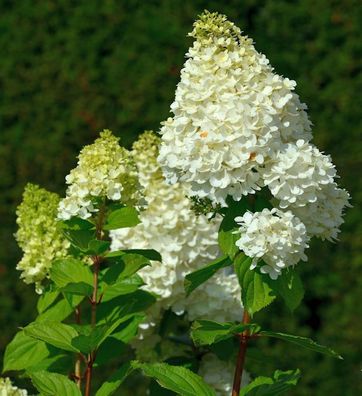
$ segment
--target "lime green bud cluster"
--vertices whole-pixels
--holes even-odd
[[[57,208],[60,200],[58,195],[41,188],[38,185],[28,184],[25,188],[23,195],[23,200],[16,210],[17,218],[18,230],[15,236],[18,244],[24,253],[22,258],[16,268],[22,272],[21,277],[27,284],[35,283],[38,291],[41,291],[41,283],[47,276],[53,260],[59,258],[66,256],[69,243],[62,235],[57,226]]]
[[[159,152],[159,147],[161,140],[153,131],[146,131],[140,135],[137,141],[135,141],[132,147],[132,153],[138,168],[140,181],[141,185],[147,188],[147,187],[151,182],[154,183],[158,181],[164,183],[164,178],[161,169],[157,161],[157,159]]]
[[[19,389],[19,388],[13,385],[9,378],[0,378],[0,396],[27,396],[28,394],[26,390]]]
[[[69,186],[66,194],[66,198],[61,201],[59,207],[58,218],[65,220],[69,219],[73,216],[78,216],[82,218],[87,218],[91,216],[93,212],[98,212],[97,203],[101,200],[108,199],[114,201],[118,201],[128,205],[133,205],[139,200],[140,194],[140,190],[136,166],[129,151],[119,145],[119,138],[115,137],[110,130],[104,130],[93,144],[84,147],[80,153],[78,159],[78,164],[76,168],[72,170],[66,178],[66,182]]]
[[[246,38],[241,36],[241,30],[233,23],[228,20],[226,16],[218,13],[217,12],[211,13],[209,11],[205,10],[194,23],[192,32],[188,35],[194,38],[200,43],[204,45],[209,45],[213,41],[220,41],[220,45],[224,46],[234,43],[238,43]]]

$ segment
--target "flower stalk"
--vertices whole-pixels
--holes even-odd
[[[77,385],[80,390],[82,385],[82,380],[81,365],[82,355],[79,353],[77,356],[75,364],[75,380]],[[75,316],[76,322],[79,326],[81,323],[81,309],[79,304],[75,311]]]
[[[232,396],[239,396],[244,365],[245,361],[247,346],[248,341],[249,337],[249,331],[245,330],[240,336],[239,352],[238,353],[235,370],[233,385],[232,392]],[[250,323],[250,316],[245,308],[242,323],[246,324]]]
[[[91,309],[91,327],[94,328],[96,327],[97,317],[97,305],[101,302],[98,299],[98,287],[100,266],[102,258],[97,255],[92,257],[93,263],[93,293],[90,299]],[[96,356],[96,350],[92,350],[88,355],[87,360],[86,379],[85,392],[85,396],[90,396],[91,392],[91,387],[93,370],[93,366]],[[96,235],[97,239],[101,240],[103,236],[102,231],[103,224],[104,220],[104,203],[99,212],[98,220],[96,224]]]

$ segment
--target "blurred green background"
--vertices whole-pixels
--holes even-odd
[[[204,8],[224,13],[255,40],[257,49],[265,53],[278,73],[298,81],[297,91],[309,107],[309,113],[314,125],[314,142],[323,150],[332,155],[341,177],[341,185],[351,192],[354,208],[348,211],[339,244],[315,241],[309,255],[309,263],[301,265],[306,288],[306,297],[303,305],[293,316],[277,303],[258,315],[258,321],[272,328],[310,336],[338,350],[346,359],[340,362],[277,342],[261,345],[266,362],[248,360],[249,371],[262,374],[273,368],[285,369],[300,367],[304,377],[292,395],[362,395],[361,356],[362,335],[361,218],[358,209],[362,194],[359,185],[362,146],[358,138],[361,127],[360,117],[362,84],[361,63],[361,34],[362,8],[359,0],[305,0],[296,2],[285,0],[234,0],[228,1],[174,0],[170,1],[62,0],[0,0],[0,269],[0,359],[6,344],[19,327],[32,320],[35,314],[35,297],[32,288],[19,281],[15,266],[21,255],[12,235],[15,231],[15,209],[20,200],[25,183],[30,181],[64,194],[64,177],[76,162],[76,155],[82,146],[93,141],[101,129],[109,128],[122,138],[123,143],[129,146],[144,129],[158,129],[161,121],[167,117],[186,52],[191,41],[185,37],[196,17]]]

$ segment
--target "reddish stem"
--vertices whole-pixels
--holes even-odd
[[[76,383],[79,389],[81,389],[82,376],[81,371],[81,365],[82,355],[79,353],[77,356],[76,362],[75,365],[75,375]],[[80,304],[76,309],[75,312],[76,322],[79,326],[81,323],[81,311]]]
[[[247,344],[249,336],[249,331],[245,330],[240,336],[240,341],[239,350],[236,363],[232,392],[232,396],[239,396],[244,365],[247,347]],[[246,309],[244,309],[243,319],[242,324],[246,324],[250,323],[250,317]]]
[[[91,325],[93,329],[96,325],[96,312],[98,303],[98,295],[97,297],[98,289],[98,282],[100,266],[102,258],[99,256],[93,256],[93,291],[92,296],[90,300],[91,306]],[[86,379],[85,392],[85,396],[91,396],[91,388],[93,365],[95,360],[96,352],[94,349],[88,356],[87,360]],[[104,210],[104,206],[102,206],[99,213],[98,220],[96,224],[96,238],[101,241],[103,237],[102,230],[104,219],[105,214]]]

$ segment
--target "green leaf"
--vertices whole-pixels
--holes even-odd
[[[213,261],[204,267],[198,270],[193,272],[186,275],[184,284],[185,290],[188,295],[199,286],[205,282],[215,274],[220,269],[231,265],[232,263],[229,258],[229,257],[225,255]]]
[[[250,267],[252,259],[241,254],[234,260],[234,270],[238,277],[241,290],[241,296],[244,307],[248,311],[251,316],[271,303],[275,299],[275,295],[269,285],[268,276],[260,273],[255,269],[251,270]]]
[[[67,239],[71,242],[72,246],[84,254],[89,255],[101,255],[108,250],[110,246],[110,242],[96,239],[96,234],[95,230],[91,229],[63,229],[63,233]]]
[[[327,355],[334,358],[343,359],[343,357],[330,348],[319,344],[309,338],[298,336],[277,332],[267,331],[262,331],[258,334],[266,336],[280,339],[297,345],[313,351]]]
[[[140,286],[144,285],[142,278],[136,274],[135,274],[125,279],[121,279],[110,285],[104,284],[103,282],[102,289],[103,293],[102,301],[105,302],[117,297],[123,295],[135,292]]]
[[[88,331],[75,337],[71,340],[71,344],[78,350],[86,354],[90,353],[91,351],[95,350],[104,342],[107,337],[113,333],[123,320],[124,319],[119,319],[111,323],[107,324],[99,325],[94,328],[87,326],[86,328]],[[80,325],[76,328],[79,329]]]
[[[44,371],[57,372],[63,374],[67,374],[69,371],[69,367],[72,367],[74,362],[74,358],[73,354],[67,352],[61,351],[57,348],[51,346],[47,346],[50,348],[50,355],[35,365],[33,365],[27,370],[31,372]]]
[[[144,321],[145,317],[144,315],[135,315],[122,324],[117,328],[115,333],[112,334],[105,340],[97,351],[95,365],[98,366],[105,364],[109,365],[109,362],[117,356],[123,354],[127,343],[137,335],[138,331],[139,324]]]
[[[160,254],[156,250],[150,249],[128,249],[126,250],[122,250],[114,251],[110,252],[105,255],[106,258],[111,258],[118,257],[122,256],[126,254],[136,254],[144,257],[149,260],[160,261],[162,261],[162,258]]]
[[[7,346],[4,355],[3,372],[13,370],[20,370],[29,369],[45,359],[46,359],[49,354],[49,350],[47,346],[44,342],[35,339],[26,335],[23,331],[18,332],[13,339]]]
[[[81,393],[76,384],[63,375],[44,371],[31,372],[30,375],[33,384],[42,396],[81,396]]]
[[[66,258],[54,261],[50,270],[50,277],[54,282],[58,288],[62,288],[70,284],[84,283],[89,285],[93,287],[93,275],[88,265],[84,264],[82,261],[71,258]]]
[[[106,223],[103,228],[106,230],[111,230],[128,227],[133,227],[140,223],[140,221],[137,210],[132,207],[122,207],[124,208],[117,209],[111,212],[107,217]]]
[[[96,393],[96,396],[109,396],[113,394],[119,387],[125,379],[133,370],[130,363],[128,362],[127,362],[120,367],[110,378],[103,383]]]
[[[229,256],[232,260],[239,251],[238,247],[235,244],[239,237],[237,233],[239,228],[235,221],[235,217],[241,216],[245,213],[248,208],[248,202],[245,198],[238,202],[235,201],[228,196],[228,207],[225,211],[223,220],[220,225],[218,236],[218,240],[221,251],[225,254]]]
[[[133,368],[141,369],[145,375],[156,379],[157,382],[163,387],[172,391],[181,396],[214,396],[216,395],[213,389],[203,381],[201,377],[189,370],[183,367],[172,366],[165,363],[146,364],[146,363],[133,362],[132,364]]]
[[[73,313],[74,307],[80,303],[84,297],[74,295],[72,299],[68,300],[72,300],[73,304],[70,304],[70,301],[63,299],[59,301],[42,313],[36,318],[36,322],[39,322],[49,320],[61,321],[68,317],[69,315]]]
[[[271,197],[270,191],[266,188],[265,188],[261,190],[263,191],[258,192],[255,196],[254,211],[257,212],[261,211],[266,208],[270,209],[274,208],[270,201]]]
[[[118,328],[116,333],[112,333],[111,337],[116,339],[125,343],[127,343],[133,338],[136,336],[138,331],[139,325],[141,323],[145,320],[146,316],[144,315],[136,314],[128,321],[121,326],[121,328]]]
[[[93,286],[83,282],[80,282],[76,283],[70,283],[60,289],[60,291],[74,295],[87,296],[91,296],[93,292]]]
[[[297,370],[281,371],[278,370],[273,373],[273,378],[265,377],[258,377],[253,381],[245,387],[242,388],[240,392],[240,396],[278,396],[288,391],[296,385],[300,377],[300,371],[298,368]]]
[[[43,321],[39,322],[34,322],[23,329],[26,335],[45,342],[58,348],[73,352],[79,352],[79,350],[72,345],[72,339],[78,336],[77,331],[72,327],[68,325],[54,321]]]
[[[44,292],[39,298],[37,304],[37,310],[40,315],[42,313],[53,304],[59,295],[59,291],[57,290],[51,290]]]
[[[239,237],[238,232],[239,227],[235,221],[235,217],[243,215],[247,210],[249,206],[248,201],[245,197],[239,201],[235,201],[229,196],[227,200],[228,207],[223,209],[224,215],[223,221],[221,222],[219,231],[218,236],[218,241],[222,252],[227,255],[233,260],[236,255],[239,251],[238,247],[235,244]]]
[[[155,302],[156,298],[152,294],[147,292],[143,290],[137,290],[136,292],[125,295],[123,295],[106,302],[104,302],[98,306],[97,313],[98,324],[105,324],[116,320],[122,318],[123,322],[129,320],[132,316],[141,314]]]
[[[253,334],[260,330],[259,326],[255,324],[237,324],[229,322],[225,323],[220,323],[212,321],[206,320],[200,320],[193,322],[191,329],[191,337],[197,346],[205,345],[209,345],[233,337],[234,335],[242,333],[245,330],[249,330]]]
[[[125,354],[129,353],[129,346],[125,343],[116,339],[112,335],[104,341],[97,351],[96,358],[94,365],[94,367],[99,367],[105,365],[108,367],[110,363],[114,360],[119,361],[118,357]]]
[[[110,249],[111,242],[109,241],[100,240],[96,239],[92,239],[89,243],[87,248],[85,252],[85,254],[94,256],[97,255],[101,255]]]
[[[70,241],[73,246],[83,252],[87,251],[89,244],[91,240],[95,239],[96,234],[94,230],[88,229],[82,229],[78,230],[70,229],[63,229],[63,233],[68,240]]]
[[[109,285],[113,284],[116,282],[129,277],[136,273],[140,269],[151,264],[149,259],[142,255],[131,253],[129,254],[125,254],[121,256],[115,257],[112,259],[115,261],[104,273],[101,280]]]
[[[239,235],[234,232],[238,230],[235,226],[229,229],[230,225],[227,224],[229,220],[226,218],[224,218],[220,226],[218,237],[218,241],[220,248],[223,253],[228,255],[232,260],[239,250],[235,243],[239,239]]]
[[[269,279],[268,282],[269,285],[273,291],[281,296],[290,310],[293,311],[299,306],[304,296],[304,288],[301,280],[299,275],[295,269],[289,268],[290,269],[283,270],[281,275],[275,280]]]
[[[57,222],[62,229],[75,230],[88,230],[95,229],[95,225],[89,221],[78,217],[72,217],[71,219]]]
[[[69,305],[72,309],[74,311],[84,299],[84,296],[73,294],[68,293],[64,291],[62,293],[65,299]]]
[[[238,349],[239,345],[239,340],[234,337],[235,338],[229,338],[225,340],[223,340],[209,346],[208,349],[213,353],[221,360],[228,362],[230,360],[230,356],[233,356],[236,350]]]

